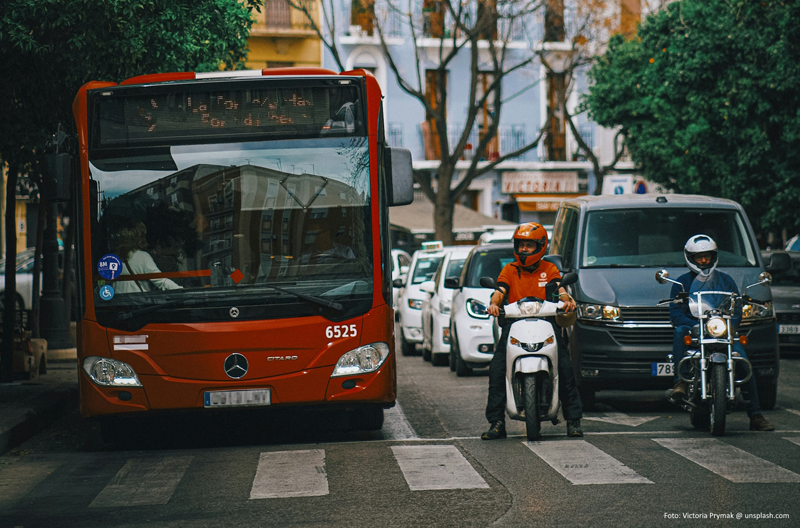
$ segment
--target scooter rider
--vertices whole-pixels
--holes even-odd
[[[685,244],[684,253],[689,272],[678,277],[676,281],[683,285],[683,290],[690,294],[700,291],[723,291],[739,293],[736,283],[730,275],[715,269],[718,262],[718,250],[715,242],[709,235],[693,235]],[[685,357],[688,348],[683,340],[684,336],[689,335],[693,327],[699,324],[698,319],[691,314],[688,304],[672,302],[670,306],[670,320],[675,329],[673,343],[673,358],[675,375],[675,383],[671,397],[674,401],[686,398],[688,385],[677,376],[678,363]],[[776,429],[761,414],[755,379],[753,375],[742,387],[749,393],[750,398],[746,411],[750,419],[750,430],[761,431],[772,431]],[[740,305],[735,310],[734,316],[731,320],[732,327],[738,327],[742,316],[742,309]],[[732,346],[735,353],[747,358],[743,347],[737,342]],[[671,298],[676,298],[681,291],[679,284],[673,284]],[[684,376],[689,374],[685,371]]]
[[[492,294],[490,304],[487,310],[490,315],[499,316],[499,306],[505,302],[512,303],[527,297],[546,298],[545,285],[552,280],[561,278],[559,271],[552,263],[541,260],[546,251],[548,242],[547,232],[542,225],[535,223],[524,223],[517,227],[513,235],[514,249],[516,261],[505,265],[496,281],[497,290]],[[480,437],[484,440],[506,438],[505,421],[506,395],[505,380],[507,343],[511,322],[505,322],[489,366],[489,389],[486,416],[491,425]],[[571,437],[583,437],[580,423],[582,415],[580,398],[575,381],[568,351],[561,337],[561,332],[556,328],[558,351],[559,397],[563,405],[563,413],[567,423],[567,435]],[[568,312],[575,310],[576,304],[564,288],[559,288],[560,300],[564,302],[564,310]]]

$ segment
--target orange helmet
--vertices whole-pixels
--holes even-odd
[[[517,262],[523,267],[531,266],[537,263],[546,252],[548,243],[548,237],[545,228],[540,224],[531,222],[522,224],[517,227],[513,235],[514,251]],[[520,253],[519,249],[519,244],[522,240],[534,242],[536,246],[533,252]]]

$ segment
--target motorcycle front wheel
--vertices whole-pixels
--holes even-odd
[[[726,422],[727,392],[727,369],[725,365],[720,363],[714,363],[711,369],[712,384],[711,419],[710,427],[712,436],[720,436],[724,435]]]
[[[540,400],[538,379],[535,374],[529,374],[524,377],[524,389],[526,425],[527,439],[533,441],[539,439],[541,426],[539,419]]]

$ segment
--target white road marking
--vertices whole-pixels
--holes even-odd
[[[408,440],[417,439],[418,437],[406,418],[400,405],[396,404],[394,407],[384,411],[384,424],[382,429],[385,440]]]
[[[597,421],[633,427],[636,427],[660,417],[661,416],[630,416],[626,414],[617,412],[609,412],[605,413],[599,413],[598,415],[588,414],[583,416],[583,420]]]
[[[524,442],[527,447],[573,484],[577,485],[594,484],[654,484],[648,479],[643,477],[611,456],[584,440],[567,440],[569,441]]]
[[[782,438],[798,445],[800,445],[800,437],[784,437]]]
[[[787,411],[795,414],[800,415],[800,410],[790,409],[784,409]]]
[[[436,445],[434,446],[391,446],[392,450],[408,484],[411,491],[428,490],[490,488],[485,481],[470,464],[456,447],[451,445]]]
[[[256,474],[251,490],[250,499],[280,498],[318,496],[328,495],[329,491],[325,461],[325,451],[321,449],[271,452],[261,452]]]
[[[170,456],[155,458],[138,458],[130,459],[103,490],[93,500],[89,507],[113,507],[167,504],[193,458],[192,456]]]
[[[24,463],[18,462],[0,471],[0,509],[6,509],[12,506],[60,466],[60,462],[36,462]]]
[[[759,483],[800,482],[800,475],[716,439],[706,438],[679,439],[675,438],[653,438],[654,441],[689,460],[732,482],[739,483]]]

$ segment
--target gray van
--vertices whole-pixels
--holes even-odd
[[[688,271],[683,251],[686,241],[694,234],[707,234],[715,240],[719,249],[718,269],[732,275],[742,293],[745,286],[756,283],[758,276],[765,268],[752,228],[742,207],[732,200],[690,195],[621,195],[617,196],[587,196],[563,201],[556,217],[550,254],[560,256],[562,270],[578,272],[579,280],[572,288],[572,294],[578,304],[578,317],[570,332],[569,349],[584,406],[593,406],[596,391],[662,389],[672,387],[674,377],[663,368],[672,349],[673,334],[668,306],[656,307],[659,300],[669,298],[671,288],[657,283],[654,277],[657,270],[665,267],[674,279]],[[747,308],[739,330],[750,338],[746,350],[755,372],[761,406],[771,410],[776,400],[779,361],[776,318],[772,308],[770,287],[760,286],[747,291],[752,298],[768,301],[769,309]]]

